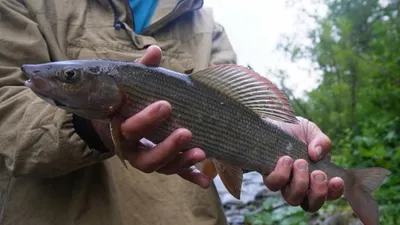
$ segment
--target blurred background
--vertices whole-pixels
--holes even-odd
[[[400,153],[400,0],[279,0],[274,1],[258,0],[205,0],[205,6],[213,8],[215,19],[225,27],[237,55],[239,64],[249,66],[272,81],[281,88],[290,99],[297,115],[305,117],[315,122],[332,140],[332,160],[337,164],[346,168],[355,167],[385,167],[393,172],[379,189],[373,193],[380,205],[381,215],[380,224],[389,225],[400,224],[400,179],[399,175]],[[353,214],[351,209],[344,199],[328,202],[316,213],[306,213],[299,207],[288,206],[282,199],[280,194],[268,191],[262,182],[261,176],[255,172],[245,175],[241,201],[236,200],[228,194],[218,178],[215,180],[230,224],[274,225],[315,224],[333,224],[362,224]]]

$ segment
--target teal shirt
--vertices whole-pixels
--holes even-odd
[[[129,5],[131,9],[132,14],[134,23],[134,29],[135,33],[139,33],[143,31],[148,25],[153,15],[157,5],[158,4],[158,0],[129,0]]]

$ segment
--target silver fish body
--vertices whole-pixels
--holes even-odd
[[[309,173],[315,170],[323,170],[329,178],[340,177],[345,181],[345,197],[364,224],[378,225],[379,212],[376,200],[369,194],[379,186],[390,172],[384,168],[344,169],[326,159],[316,162],[309,159],[307,145],[269,121],[274,120],[291,123],[297,122],[289,103],[283,94],[267,79],[244,67],[233,65],[224,65],[216,66],[188,75],[178,73],[159,67],[148,67],[137,63],[101,60],[76,60],[32,65],[25,65],[21,68],[31,79],[25,84],[41,97],[50,103],[92,120],[108,121],[116,116],[126,119],[156,100],[167,100],[172,106],[172,115],[158,128],[145,138],[155,143],[161,142],[175,130],[179,128],[188,128],[192,133],[192,141],[187,148],[200,147],[212,161],[205,170],[216,171],[231,194],[239,198],[240,192],[242,169],[264,173],[269,173],[274,169],[278,159],[286,154],[294,159],[305,159],[309,165]],[[118,140],[118,131],[114,135]]]
[[[277,160],[284,155],[288,155],[295,159],[301,158],[307,160],[310,165],[310,171],[317,169],[332,170],[327,173],[332,177],[339,176],[344,178],[345,171],[329,161],[314,162],[308,159],[307,145],[290,134],[269,122],[238,102],[231,99],[227,96],[212,89],[186,75],[168,71],[162,68],[152,68],[137,66],[133,68],[127,67],[120,68],[114,77],[120,88],[127,96],[129,104],[124,110],[124,116],[128,117],[141,110],[152,102],[159,100],[167,100],[172,106],[172,114],[167,121],[146,138],[156,143],[161,142],[175,130],[182,127],[190,130],[193,135],[192,142],[187,148],[199,147],[205,151],[208,157],[221,160],[250,171],[256,171],[264,173],[271,172],[275,167]]]

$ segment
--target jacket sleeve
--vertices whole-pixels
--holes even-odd
[[[2,160],[2,168],[14,176],[53,177],[65,174],[100,161],[114,155],[105,148],[90,122],[68,113],[45,102],[24,86],[23,82],[27,79],[20,70],[21,65],[27,63],[41,63],[50,61],[49,51],[36,23],[30,19],[29,11],[18,1],[0,1],[0,114],[0,160]]]
[[[214,65],[223,64],[236,64],[237,62],[236,54],[234,51],[230,41],[223,26],[218,23],[214,23],[213,37],[210,61],[210,66]]]

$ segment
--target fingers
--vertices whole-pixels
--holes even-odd
[[[157,171],[157,172],[169,175],[173,174],[178,173],[184,168],[188,168],[195,164],[205,160],[206,156],[204,152],[200,149],[199,148],[195,148],[190,150],[189,150],[179,154],[178,156],[166,165],[158,170]]]
[[[309,185],[309,179],[308,166],[306,161],[302,159],[298,159],[300,160],[296,160],[293,164],[293,178],[290,184],[286,186],[282,189],[282,195],[283,197],[288,203],[289,204],[293,206],[297,206],[301,204],[307,193]]]
[[[192,168],[185,168],[182,170],[183,171],[177,174],[184,179],[196,184],[205,189],[208,188],[211,182],[207,176]]]
[[[143,110],[124,121],[121,126],[122,133],[125,138],[136,143],[143,137],[154,129],[158,127],[161,123],[167,119],[171,112],[172,108],[168,102],[164,101],[158,101],[148,106]]]
[[[308,150],[309,156],[313,161],[317,161],[322,159],[324,156],[330,152],[332,145],[330,138],[320,130],[320,128],[314,123],[310,121],[303,119],[300,120],[304,123],[306,134],[305,135],[306,139],[306,143],[308,143]]]
[[[161,62],[162,56],[162,51],[158,46],[154,45],[148,47],[146,54],[141,58],[137,60],[138,62],[144,64],[148,66],[159,66]]]
[[[305,199],[302,203],[301,206],[305,211],[314,212],[318,211],[321,208],[325,201],[328,193],[328,182],[326,174],[321,171],[313,171],[310,175],[310,188],[307,195]]]
[[[168,137],[162,142],[157,145],[152,149],[147,150],[131,151],[127,152],[126,155],[127,160],[136,168],[146,173],[150,173],[155,171],[159,169],[173,160],[186,145],[190,142],[191,138],[191,132],[186,129],[178,129]]]
[[[328,154],[331,148],[331,141],[328,136],[323,133],[320,131],[315,135],[312,136],[315,137],[311,140],[309,145],[308,146],[308,152],[310,157],[313,161],[317,161],[322,159],[324,156]]]
[[[264,176],[264,182],[268,189],[272,191],[277,191],[281,189],[288,183],[290,175],[292,168],[293,161],[290,157],[286,156],[279,158],[275,170],[267,176]]]
[[[338,199],[343,195],[344,187],[344,181],[340,178],[336,177],[329,180],[326,174],[322,171],[316,170],[309,174],[308,165],[306,161],[302,159],[298,159],[293,163],[292,159],[288,156],[283,156],[278,161],[275,170],[267,176],[264,176],[264,182],[268,189],[272,191],[276,191],[281,190],[283,198],[287,201],[289,205],[296,206],[301,206],[305,211],[316,212],[322,207],[325,201]]]
[[[327,135],[322,132],[318,126],[314,123],[302,117],[297,117],[300,122],[299,124],[293,124],[279,123],[279,126],[295,136],[304,142],[308,145],[308,150],[309,156],[313,161],[317,161],[321,159],[330,152],[332,146],[331,141]]]
[[[208,188],[210,181],[204,174],[197,172],[189,167],[205,159],[205,154],[201,149],[195,148],[181,153],[190,142],[192,135],[190,131],[186,129],[179,129],[175,131],[163,141],[156,145],[147,141],[142,138],[158,127],[163,122],[167,119],[171,112],[171,105],[165,101],[159,101],[150,105],[143,110],[128,119],[121,124],[122,135],[128,140],[134,143],[141,143],[143,147],[138,147],[124,152],[124,156],[130,163],[134,167],[145,173],[157,172],[169,175],[173,174],[177,174],[183,178],[204,188]]]
[[[335,177],[331,179],[330,178],[328,185],[328,195],[327,199],[328,201],[335,200],[339,198],[343,195],[344,191],[344,182],[341,178]]]

